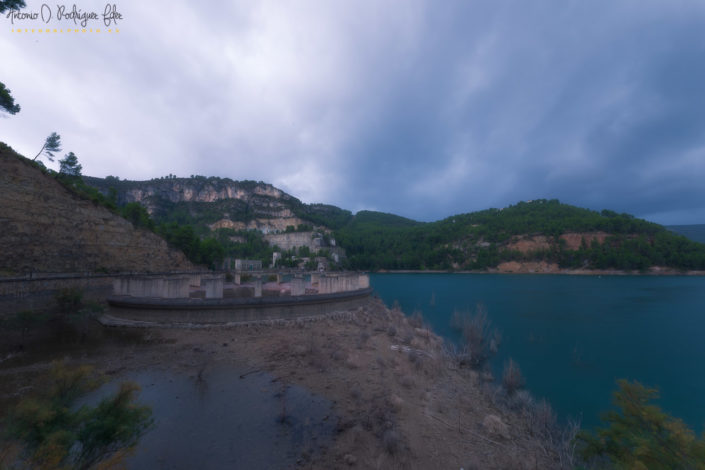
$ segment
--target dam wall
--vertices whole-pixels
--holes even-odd
[[[4,315],[10,315],[23,311],[42,311],[53,308],[56,304],[55,296],[68,289],[80,291],[83,297],[83,301],[102,301],[116,291],[133,292],[135,296],[160,297],[168,284],[164,280],[173,277],[188,278],[190,286],[195,282],[199,285],[202,276],[212,275],[212,272],[195,272],[155,273],[147,275],[142,275],[134,273],[100,273],[79,272],[75,273],[34,273],[21,276],[6,277],[0,278],[0,317]],[[183,295],[183,288],[177,294]],[[148,283],[146,279],[153,279]],[[177,288],[172,284],[172,289]]]
[[[224,282],[224,275],[201,276],[199,287],[189,285],[190,278],[175,276],[167,279],[156,276],[142,276],[115,282],[113,295],[107,299],[110,306],[109,316],[118,322],[131,322],[135,324],[179,325],[190,324],[225,324],[280,319],[288,319],[326,314],[359,306],[371,295],[368,275],[360,273],[298,273],[288,274],[264,272],[241,277],[242,283]]]
[[[0,317],[28,310],[35,311],[50,310],[56,306],[56,295],[67,289],[80,291],[84,302],[91,301],[104,302],[107,298],[109,306],[108,314],[125,320],[164,323],[223,323],[294,318],[319,315],[360,306],[371,294],[368,275],[360,273],[255,273],[247,277],[233,276],[232,282],[226,281],[226,274],[210,272],[152,273],[148,274],[131,273],[109,274],[75,273],[32,275],[10,278],[0,278]]]

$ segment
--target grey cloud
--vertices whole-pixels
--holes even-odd
[[[61,133],[67,149],[75,151],[88,174],[146,178],[170,173],[215,175],[268,181],[309,202],[326,202],[352,209],[371,208],[426,220],[545,196],[596,209],[611,208],[674,223],[702,223],[705,212],[705,133],[705,60],[705,7],[696,1],[662,2],[447,1],[331,2],[219,2],[201,8],[192,3],[146,4],[131,0],[119,4],[126,17],[120,36],[0,37],[0,53],[10,65],[1,76],[22,106],[21,114],[0,121],[0,137],[27,155],[54,129]]]

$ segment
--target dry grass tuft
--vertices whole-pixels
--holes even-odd
[[[386,452],[391,455],[395,455],[401,450],[402,440],[400,433],[396,429],[388,429],[383,433],[382,440],[383,446]]]
[[[510,358],[508,362],[505,363],[502,379],[502,384],[507,394],[511,396],[515,394],[520,389],[524,387],[525,381],[519,367],[515,361]]]

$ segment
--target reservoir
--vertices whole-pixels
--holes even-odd
[[[681,276],[583,276],[549,275],[437,274],[373,274],[370,286],[390,306],[396,301],[408,316],[419,310],[436,333],[451,341],[458,342],[461,334],[450,326],[454,311],[474,311],[478,305],[484,306],[492,323],[502,333],[502,343],[492,365],[495,376],[500,377],[503,363],[511,357],[518,363],[526,380],[526,386],[536,399],[546,398],[562,419],[579,418],[583,428],[593,428],[600,424],[600,413],[611,408],[611,395],[619,378],[635,380],[660,390],[659,405],[670,414],[681,419],[699,435],[705,427],[705,277]]]

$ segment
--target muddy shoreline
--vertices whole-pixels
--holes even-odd
[[[688,271],[682,271],[670,268],[651,268],[648,272],[643,272],[636,270],[632,271],[610,270],[566,269],[544,270],[532,270],[520,267],[518,270],[509,270],[496,268],[492,268],[487,270],[386,270],[370,271],[370,273],[379,274],[521,274],[564,275],[587,276],[705,276],[705,271],[692,270]]]
[[[111,328],[99,330],[110,335],[130,335],[131,341],[102,340],[88,348],[78,346],[57,351],[55,356],[77,364],[91,364],[108,376],[120,378],[146,369],[186,375],[192,377],[225,367],[269,374],[281,383],[303,388],[332,402],[337,423],[332,437],[321,450],[301,449],[294,468],[481,468],[485,469],[524,468],[568,468],[542,430],[551,426],[551,416],[538,414],[529,397],[509,402],[497,388],[474,371],[460,367],[446,354],[442,340],[420,324],[414,324],[401,311],[389,309],[379,299],[370,299],[367,304],[354,310],[309,319],[204,329]],[[46,353],[32,360],[28,345],[23,354],[0,362],[0,399],[5,407],[33,390],[38,376],[52,363]]]

